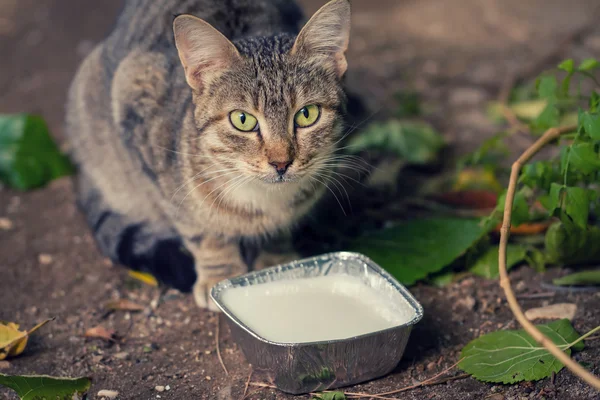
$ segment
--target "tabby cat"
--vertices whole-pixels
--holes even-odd
[[[192,291],[199,306],[212,307],[207,292],[215,282],[273,262],[264,252],[264,244],[278,237],[285,237],[326,191],[325,182],[336,160],[334,153],[342,135],[346,98],[341,82],[347,67],[345,55],[349,40],[350,8],[349,0],[332,0],[321,8],[300,30],[303,16],[298,6],[289,0],[127,0],[113,31],[83,62],[70,89],[67,107],[67,127],[78,168],[78,200],[102,252],[115,262],[155,275],[159,280],[182,291]]]

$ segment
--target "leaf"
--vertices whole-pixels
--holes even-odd
[[[496,205],[498,196],[495,192],[487,190],[465,190],[463,191],[456,191],[443,193],[434,197],[436,200],[441,203],[461,208],[476,209],[493,209]]]
[[[74,169],[68,158],[61,154],[49,133],[46,125],[42,118],[25,114],[17,115],[0,115],[0,180],[10,186],[18,189],[25,190],[39,187],[54,179],[74,173]]]
[[[550,226],[546,233],[545,240],[545,245],[546,257],[549,263],[572,265],[597,262],[600,262],[600,246],[597,245],[600,243],[600,228],[596,226],[588,226],[585,230],[573,224],[568,225],[563,222],[558,222]]]
[[[312,399],[315,400],[345,400],[347,399],[346,395],[342,392],[337,391],[335,392],[325,392],[316,394]]]
[[[523,330],[494,331],[472,341],[463,348],[459,367],[480,381],[488,382],[511,383],[523,381],[535,381],[548,377],[562,369],[564,365],[539,344],[527,333]],[[543,325],[537,325],[539,330],[569,355],[571,354],[570,344],[577,340],[580,336],[573,328],[568,320],[564,319]],[[582,350],[584,346],[581,341],[571,347],[575,350]]]
[[[483,254],[469,270],[471,272],[476,275],[491,279],[496,279],[499,275],[499,265],[498,261],[499,253],[499,247],[497,246],[491,248]],[[522,262],[525,258],[527,252],[526,248],[520,245],[509,244],[507,248],[507,270]]]
[[[557,99],[557,93],[558,85],[557,80],[555,76],[541,76],[538,81],[538,93],[541,98],[544,98],[549,100],[553,100]]]
[[[435,160],[439,150],[444,146],[444,141],[441,135],[432,128],[429,124],[422,122],[413,122],[394,120],[381,123],[381,122],[371,124],[360,134],[355,136],[349,141],[347,151],[350,153],[358,153],[362,151],[371,150],[394,154],[400,157],[409,163],[416,164],[424,164],[429,163]]]
[[[151,286],[158,287],[158,282],[154,276],[148,273],[138,271],[130,270],[129,269],[128,274],[130,277],[140,281],[147,284]]]
[[[549,103],[539,116],[532,122],[532,127],[536,130],[546,130],[550,128],[558,125],[560,121],[560,115],[559,111],[554,103]]]
[[[585,130],[590,136],[593,140],[600,140],[600,114],[592,114],[588,112],[580,113],[580,122],[583,126]]]
[[[587,225],[589,212],[590,192],[588,189],[577,187],[566,187],[565,192],[565,211],[573,220],[575,224],[584,229]]]
[[[592,58],[590,58],[581,62],[578,68],[579,71],[584,71],[588,72],[598,68],[600,67],[600,62]]]
[[[111,342],[115,340],[115,330],[109,330],[101,326],[97,326],[92,328],[91,328],[86,331],[84,336],[87,338],[93,338],[102,339]]]
[[[558,303],[542,307],[532,308],[528,310],[524,313],[526,318],[531,321],[538,319],[564,319],[573,320],[577,310],[577,305],[570,303]]]
[[[409,285],[426,277],[431,273],[439,271],[462,255],[478,240],[484,235],[485,231],[480,225],[478,220],[470,219],[446,218],[431,218],[433,219],[415,220],[403,223],[394,227],[366,235],[349,244],[349,250],[360,252],[371,258],[394,276],[401,282]]]
[[[575,286],[584,285],[600,285],[600,269],[595,270],[583,271],[567,275],[563,277],[552,280],[554,285],[563,286],[567,286],[571,285]]]
[[[105,308],[110,310],[117,311],[129,311],[133,312],[138,311],[143,311],[144,307],[129,300],[125,299],[120,299],[115,301],[111,301],[105,304]]]
[[[593,143],[578,143],[571,146],[569,163],[569,169],[577,172],[581,172],[585,174],[591,174],[600,170],[600,157],[598,153],[595,149]]]
[[[529,206],[527,202],[524,188],[515,193],[512,210],[511,219],[511,225],[518,226],[530,220]],[[506,192],[500,196],[497,204],[496,209],[502,216],[504,210],[506,198]]]
[[[474,167],[462,169],[459,173],[453,186],[453,191],[482,190],[491,191],[497,193],[502,191],[502,186],[498,181],[494,172],[487,168]]]
[[[17,393],[21,400],[41,400],[45,399],[60,400],[72,400],[76,398],[82,398],[89,389],[91,384],[91,379],[86,377],[82,378],[58,378],[47,376],[12,376],[0,374],[0,384],[12,389]]]
[[[574,61],[572,59],[568,59],[563,61],[558,65],[558,69],[560,69],[567,72],[568,73],[573,73],[575,69],[574,65]]]
[[[546,108],[548,104],[548,100],[532,100],[515,103],[509,105],[509,107],[518,118],[524,120],[528,121],[535,120]]]
[[[38,324],[28,331],[19,331],[19,325],[14,323],[9,322],[5,324],[0,321],[0,360],[4,360],[8,357],[12,357],[20,355],[25,349],[30,335],[49,322],[54,319],[48,319]]]
[[[421,114],[421,110],[420,99],[418,93],[414,92],[400,92],[394,96],[398,104],[396,115],[398,118],[413,117],[417,116]]]

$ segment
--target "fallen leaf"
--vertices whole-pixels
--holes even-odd
[[[494,209],[497,203],[498,197],[495,192],[487,190],[464,190],[462,191],[457,191],[449,192],[434,196],[435,199],[439,202],[456,207],[472,209]]]
[[[144,307],[133,302],[127,299],[118,299],[120,300],[112,301],[106,303],[105,308],[110,310],[119,311],[132,311],[132,312],[145,310]]]
[[[74,169],[68,158],[61,153],[50,135],[46,124],[41,117],[24,114],[16,115],[0,115],[0,180],[13,188],[24,190],[40,187],[52,180],[73,173]]]
[[[130,277],[140,281],[147,284],[151,286],[158,287],[158,282],[154,276],[148,273],[137,271],[130,270],[129,269],[128,274]]]
[[[348,250],[365,254],[389,272],[402,283],[410,285],[432,273],[437,272],[465,253],[473,244],[485,234],[485,230],[479,225],[479,220],[473,219],[445,218],[431,218],[433,219],[415,220],[400,224],[394,227],[371,233],[355,240],[348,245]]]
[[[551,305],[529,309],[525,313],[526,318],[532,321],[538,319],[567,319],[571,321],[574,317],[577,310],[577,305],[570,303],[559,303]]]
[[[499,182],[494,172],[488,168],[482,167],[471,167],[462,169],[458,174],[455,182],[453,186],[453,190],[456,191],[478,190],[491,191],[497,193],[501,192],[503,188]]]
[[[553,284],[559,286],[566,286],[571,285],[575,286],[582,285],[600,285],[600,269],[596,270],[582,271],[564,276],[553,280]]]
[[[0,360],[3,360],[8,357],[12,357],[20,355],[26,348],[29,336],[34,332],[49,322],[54,319],[48,319],[37,325],[28,331],[19,331],[19,325],[14,323],[9,322],[5,324],[0,322]]]
[[[314,395],[311,400],[345,400],[347,399],[346,395],[343,392],[337,391],[333,392],[327,392],[319,393]]]
[[[544,222],[539,222],[523,223],[519,225],[510,227],[510,233],[517,235],[534,235],[542,233],[546,231],[551,225],[553,221],[542,221]],[[495,227],[494,231],[498,233],[500,232],[502,225],[501,223]]]
[[[58,378],[47,376],[12,376],[0,374],[0,384],[9,388],[15,391],[21,400],[28,400],[51,399],[70,400],[78,398],[82,398],[89,389],[91,382],[91,378]]]
[[[545,349],[541,346],[527,333],[523,330],[506,330],[489,333],[473,340],[463,348],[459,367],[480,381],[502,383],[513,383],[523,381],[535,381],[548,377],[562,369],[564,365]],[[568,355],[572,354],[571,349],[581,351],[584,347],[583,341],[573,344],[581,336],[574,330],[567,318],[544,325],[537,325],[538,329]]]
[[[87,338],[97,338],[102,339],[108,341],[114,341],[115,339],[115,331],[113,330],[109,330],[101,326],[98,326],[91,328],[86,331],[84,336]]]

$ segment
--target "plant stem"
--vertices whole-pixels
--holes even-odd
[[[508,240],[510,232],[512,210],[519,174],[522,166],[526,163],[543,147],[560,136],[565,133],[571,132],[578,128],[575,126],[569,126],[560,128],[552,128],[547,131],[513,163],[505,203],[499,250],[499,263],[500,285],[505,293],[507,301],[514,315],[523,328],[541,345],[545,348],[570,370],[576,375],[595,388],[600,390],[600,380],[569,357],[526,318],[518,302],[512,289],[506,266],[507,250]]]
[[[568,345],[565,349],[565,350],[584,340],[598,331],[600,331],[600,326],[597,326],[597,327],[588,332],[573,342]]]

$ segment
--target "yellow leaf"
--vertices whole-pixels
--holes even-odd
[[[28,331],[19,331],[19,325],[11,322],[5,323],[0,323],[0,360],[3,360],[8,357],[12,357],[20,355],[25,349],[30,335],[47,323],[53,319],[49,319],[37,325]]]
[[[498,181],[493,171],[488,170],[484,168],[464,168],[458,175],[455,183],[452,189],[456,191],[473,190],[490,190],[498,193],[502,191],[502,186]]]
[[[129,276],[135,279],[143,282],[149,285],[156,287],[158,286],[158,282],[154,276],[148,273],[147,273],[129,270],[131,271],[128,271]]]

